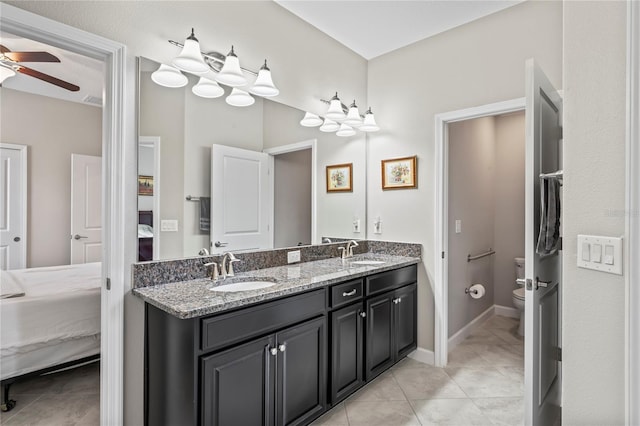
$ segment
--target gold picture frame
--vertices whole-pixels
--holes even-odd
[[[341,164],[326,166],[326,188],[327,192],[353,192],[353,163],[348,163],[346,164]]]
[[[382,181],[382,190],[401,189],[417,188],[417,156],[383,160],[381,163]]]
[[[153,190],[154,180],[153,176],[139,175],[138,178],[138,195],[149,196],[153,196]]]

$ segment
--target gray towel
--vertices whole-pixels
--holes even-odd
[[[541,255],[548,255],[556,253],[559,249],[560,235],[560,219],[561,215],[560,211],[561,207],[560,202],[560,181],[556,178],[541,179],[541,220],[536,252]]]
[[[200,197],[200,211],[199,230],[209,232],[210,230],[210,197]]]

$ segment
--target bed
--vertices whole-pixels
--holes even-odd
[[[0,302],[0,377],[4,389],[3,404],[8,402],[8,386],[18,379],[70,365],[81,360],[98,359],[100,351],[100,319],[101,263],[94,263],[25,269],[0,272],[0,284],[2,288],[2,298]],[[2,406],[4,411],[13,407]]]

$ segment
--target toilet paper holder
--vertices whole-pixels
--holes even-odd
[[[465,294],[478,294],[478,290],[476,289],[471,289],[470,287],[466,287],[468,288],[465,288]]]

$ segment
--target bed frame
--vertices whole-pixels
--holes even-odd
[[[90,356],[67,362],[42,369],[6,379],[1,381],[0,384],[2,388],[2,403],[0,406],[1,412],[7,412],[12,410],[16,405],[16,401],[9,398],[9,394],[10,388],[13,383],[33,377],[49,374],[62,370],[68,369],[72,367],[78,367],[82,365],[97,361],[100,359],[100,354],[96,354]]]

